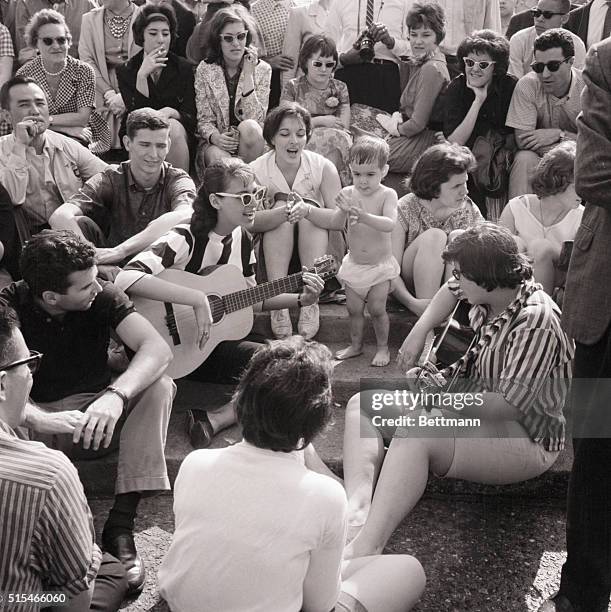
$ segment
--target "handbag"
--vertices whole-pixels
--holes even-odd
[[[472,173],[472,178],[477,188],[490,197],[498,197],[506,193],[508,188],[510,170],[513,162],[515,148],[512,135],[506,136],[490,129],[483,135],[477,137],[472,147],[472,151],[477,163],[477,167]]]

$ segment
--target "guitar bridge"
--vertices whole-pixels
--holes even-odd
[[[179,334],[176,320],[173,305],[172,303],[164,302],[164,305],[166,314],[165,318],[166,326],[171,337],[174,345],[176,346],[181,344],[180,334]]]

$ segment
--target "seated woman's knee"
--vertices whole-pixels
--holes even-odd
[[[184,127],[180,121],[174,118],[170,118],[168,121],[170,125],[170,138],[172,141],[176,141],[180,139],[186,141],[187,137],[186,131]]]
[[[254,120],[250,119],[246,119],[241,122],[237,128],[240,136],[240,141],[246,144],[255,144],[263,141],[263,135],[261,126]]]
[[[428,245],[440,245],[443,249],[448,241],[448,238],[446,234],[442,229],[436,228],[430,228],[422,233],[420,237],[422,243],[426,243]]]

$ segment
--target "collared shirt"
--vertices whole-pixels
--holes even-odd
[[[186,204],[191,205],[196,193],[193,181],[186,172],[163,161],[158,183],[150,189],[145,189],[138,184],[132,174],[129,160],[117,166],[108,167],[105,171],[87,181],[79,191],[70,198],[70,203],[79,207],[84,215],[91,218],[101,227],[108,226],[107,238],[108,246],[113,247],[144,230],[150,222],[162,215]]]
[[[588,26],[587,33],[587,38],[588,48],[602,40],[603,31],[605,19],[607,15],[607,11],[611,9],[605,0],[593,0],[590,5]]]
[[[561,99],[545,92],[536,73],[530,72],[519,80],[514,90],[507,117],[506,126],[521,130],[530,130],[548,128],[557,128],[572,133],[577,133],[576,119],[581,110],[581,93],[585,85],[580,71],[573,68],[571,84],[568,94]]]
[[[0,303],[9,306],[15,310],[20,320],[22,333],[29,348],[44,353],[39,368],[35,375],[31,395],[35,401],[46,402],[55,401],[74,394],[87,392],[96,393],[105,388],[111,380],[107,354],[111,331],[116,329],[123,320],[134,311],[133,305],[126,295],[111,283],[102,282],[103,290],[97,295],[90,308],[83,311],[68,311],[61,318],[53,317],[38,305],[25,281],[19,281],[0,291]]]
[[[457,49],[460,43],[475,30],[490,29],[496,32],[501,32],[500,8],[498,0],[436,0],[445,9],[446,29],[446,35],[440,46],[443,52],[450,55],[456,55]]]
[[[293,0],[259,0],[251,6],[251,12],[258,25],[263,38],[264,50],[260,53],[264,57],[271,57],[281,53],[288,21],[289,10],[294,6]]]
[[[381,42],[376,43],[374,49],[376,58],[389,60],[397,63],[400,57],[410,55],[411,51],[408,40],[408,32],[405,24],[407,14],[413,4],[413,0],[374,0],[374,22],[382,22],[387,28],[389,33],[395,40],[395,46],[390,50]],[[344,53],[350,49],[366,26],[366,16],[367,0],[333,0],[326,23],[326,32],[337,44],[338,53]]]
[[[29,593],[56,591],[72,597],[88,589],[98,572],[102,555],[96,544],[92,518],[77,471],[64,454],[48,448],[42,443],[18,439],[13,431],[7,424],[0,421],[0,583],[3,591]],[[29,612],[40,609],[38,605],[29,603],[10,605],[11,612]]]
[[[534,25],[514,34],[510,41],[510,60],[508,72],[519,78],[532,71],[531,64],[534,60],[534,44],[537,34]],[[574,62],[573,67],[582,70],[585,64],[586,50],[583,42],[575,33],[565,30],[572,37],[575,48]]]
[[[46,225],[51,214],[81,187],[85,181],[107,168],[107,164],[84,147],[69,137],[47,130],[44,135],[45,141],[42,153],[39,157],[33,147],[25,147],[16,142],[14,133],[0,138],[0,181],[9,194],[14,205],[23,205],[28,225],[34,230],[42,225]],[[49,199],[49,192],[52,188],[57,190],[56,199]],[[44,168],[44,173],[40,174],[40,167]]]

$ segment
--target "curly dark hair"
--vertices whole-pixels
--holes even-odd
[[[308,61],[318,52],[320,57],[332,57],[337,65],[338,59],[338,53],[335,41],[326,35],[316,34],[308,37],[303,44],[300,51],[298,59],[298,64],[304,74],[308,74]]]
[[[67,230],[44,230],[28,240],[22,251],[20,259],[20,268],[23,279],[27,284],[34,295],[40,298],[45,291],[51,291],[62,294],[66,293],[70,286],[68,278],[71,273],[91,269],[95,264],[95,248],[89,243],[72,232]]]
[[[437,2],[417,2],[413,4],[406,17],[406,23],[408,30],[417,29],[422,27],[429,28],[435,33],[437,45],[441,43],[445,37],[446,32],[445,27],[446,23],[444,9]]]
[[[539,162],[533,174],[532,185],[534,193],[539,197],[549,196],[564,192],[571,183],[574,183],[574,166],[576,154],[576,143],[571,141],[566,141],[559,144],[545,154]]]
[[[546,31],[541,34],[535,39],[533,47],[534,51],[545,51],[554,48],[561,48],[565,59],[575,56],[575,49],[573,39],[570,32],[562,28],[554,28]]]
[[[474,32],[460,43],[456,53],[459,60],[463,74],[466,74],[464,62],[464,58],[471,53],[480,54],[486,54],[495,62],[493,70],[494,76],[499,77],[506,75],[508,70],[509,62],[510,49],[508,40],[504,37],[491,30],[486,29]]]
[[[250,46],[255,38],[256,28],[254,20],[246,8],[239,4],[235,4],[217,11],[207,26],[206,37],[207,49],[205,60],[208,63],[214,63],[221,64],[223,59],[220,36],[222,31],[228,23],[242,23],[247,33],[246,46]]]
[[[505,228],[491,222],[483,222],[469,228],[454,238],[446,247],[442,255],[444,262],[456,262],[460,265],[461,274],[489,292],[497,288],[516,288],[525,280],[532,278],[533,274],[532,266],[527,256],[519,252],[517,244],[511,233]]]
[[[228,157],[216,161],[206,167],[201,185],[193,204],[193,212],[190,224],[192,233],[196,236],[204,237],[216,226],[218,219],[218,210],[210,203],[210,194],[226,191],[231,180],[235,178],[241,180],[245,188],[255,179],[255,172],[244,162],[240,158]]]
[[[268,145],[272,148],[274,148],[273,140],[277,133],[283,120],[287,117],[292,117],[300,119],[303,123],[306,131],[306,139],[309,140],[312,132],[311,117],[309,111],[299,104],[295,102],[284,101],[277,107],[270,111],[265,120],[263,128],[263,136]]]
[[[165,20],[169,26],[172,43],[177,37],[177,23],[175,11],[171,4],[164,0],[148,0],[139,10],[132,26],[132,30],[135,44],[144,47],[144,29],[152,22]]]
[[[429,147],[414,164],[411,176],[408,181],[408,186],[419,199],[430,200],[439,197],[441,185],[449,181],[450,177],[474,170],[476,166],[476,161],[469,148],[456,144],[442,143]]]
[[[248,367],[242,376],[234,397],[234,403],[238,420],[242,426],[244,440],[258,447],[283,452],[288,452],[305,448],[330,420],[332,404],[331,381],[333,369],[330,350],[320,343],[307,341],[299,335],[284,340],[272,341],[258,350],[251,359]]]

